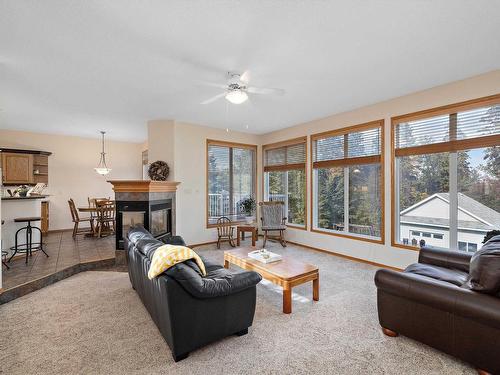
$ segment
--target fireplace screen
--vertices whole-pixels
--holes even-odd
[[[146,211],[122,211],[122,238],[125,238],[130,228],[131,227],[140,224],[144,226],[145,216]]]

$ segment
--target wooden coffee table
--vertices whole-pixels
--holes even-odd
[[[283,312],[287,314],[292,313],[292,302],[291,298],[292,288],[298,285],[311,281],[313,282],[313,301],[319,301],[319,269],[315,266],[292,258],[284,255],[281,261],[265,264],[253,259],[249,258],[247,254],[256,248],[244,247],[239,249],[229,250],[224,252],[224,267],[229,269],[229,264],[233,264],[246,270],[250,270],[258,272],[263,278],[276,284],[283,288]]]

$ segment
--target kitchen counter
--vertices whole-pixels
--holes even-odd
[[[48,195],[41,195],[39,196],[19,197],[2,197],[1,200],[22,200],[31,200],[44,199],[48,197]]]
[[[1,244],[2,250],[6,250],[10,252],[10,247],[15,245],[15,235],[18,229],[26,226],[25,222],[16,223],[14,219],[21,217],[42,217],[42,203],[49,198],[48,195],[40,195],[42,196],[20,197],[1,197],[2,207],[2,220],[5,221],[1,228]],[[33,231],[33,242],[39,241],[39,232],[36,230]],[[19,234],[19,242],[25,242],[25,230]],[[32,222],[32,226],[41,227],[41,221]]]

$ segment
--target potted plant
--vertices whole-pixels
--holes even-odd
[[[18,193],[19,197],[26,197],[29,190],[29,187],[26,185],[21,185],[14,191],[14,195],[16,193]]]
[[[255,210],[256,206],[256,204],[255,200],[251,197],[250,197],[240,201],[239,206],[240,206],[240,210],[246,214],[246,219],[245,219],[247,224],[251,224],[254,220],[254,218],[253,214]]]

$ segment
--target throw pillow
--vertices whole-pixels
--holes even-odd
[[[471,257],[469,283],[471,289],[480,292],[491,294],[496,294],[500,292],[500,235],[493,237],[484,244],[482,248]]]

